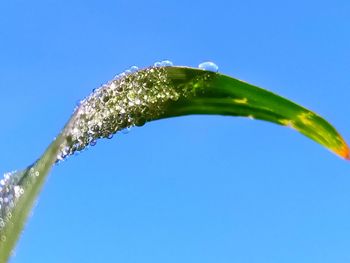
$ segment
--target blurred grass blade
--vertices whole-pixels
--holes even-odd
[[[349,160],[349,150],[345,142],[333,126],[315,113],[273,93],[228,76],[199,69],[183,67],[152,67],[122,74],[96,90],[81,102],[65,127],[39,160],[23,171],[5,174],[4,178],[0,182],[0,262],[7,262],[13,248],[24,226],[26,219],[51,167],[57,162],[76,152],[84,149],[89,145],[94,145],[98,138],[107,138],[119,131],[132,126],[140,126],[149,121],[178,116],[193,114],[211,114],[250,117],[256,119],[268,121],[293,128],[342,157]]]
[[[7,262],[18,239],[28,216],[44,182],[46,177],[56,160],[56,156],[59,151],[60,141],[62,138],[54,141],[39,160],[22,171],[5,174],[4,179],[2,178],[0,196],[1,200],[0,221],[0,262]]]

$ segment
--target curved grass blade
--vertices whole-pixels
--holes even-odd
[[[50,171],[52,166],[56,160],[54,152],[59,150],[57,143],[51,145],[41,159],[32,165],[23,170],[5,175],[4,183],[1,191],[6,191],[6,193],[1,193],[2,202],[0,222],[1,226],[0,257],[0,262],[7,262],[23,228],[27,218],[45,180],[46,176]]]
[[[209,72],[201,71],[197,69],[176,67],[166,68],[169,78],[175,86],[182,87],[191,91],[191,95],[188,96],[171,103],[162,117],[182,116],[192,114],[213,114],[248,117],[268,121],[293,128],[308,137],[345,159],[349,159],[349,149],[345,141],[332,125],[315,113],[284,98],[273,93],[244,82],[225,75]]]
[[[0,182],[0,262],[7,262],[24,227],[25,223],[34,203],[37,198],[46,178],[52,167],[57,162],[57,156],[61,150],[61,146],[64,142],[65,138],[62,132],[49,146],[44,153],[41,158],[23,170],[5,174],[4,178]],[[63,131],[68,129],[69,125],[67,125]]]
[[[222,74],[186,67],[152,67],[129,74],[123,74],[99,88],[82,101],[60,134],[48,148],[40,159],[23,171],[7,174],[0,182],[0,262],[6,262],[24,226],[26,219],[37,196],[52,166],[57,162],[76,152],[84,149],[100,138],[108,138],[116,132],[135,125],[140,126],[149,121],[178,116],[193,114],[213,114],[249,117],[291,127],[324,146],[335,153],[344,158],[349,159],[349,149],[339,133],[326,121],[316,114],[288,100],[270,92]]]

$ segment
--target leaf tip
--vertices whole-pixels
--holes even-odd
[[[335,153],[346,160],[349,160],[350,162],[350,150],[348,146],[344,140],[342,140],[342,144],[341,147],[340,147],[334,151]]]

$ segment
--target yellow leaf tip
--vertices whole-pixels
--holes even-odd
[[[346,160],[350,160],[350,150],[348,146],[345,142],[345,140],[342,145],[340,149],[335,150],[335,153],[340,156]]]

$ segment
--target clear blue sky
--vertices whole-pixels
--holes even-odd
[[[99,141],[96,146],[54,168],[18,245],[11,263],[71,262],[176,263],[180,262],[255,263],[350,262],[350,163],[340,159],[312,141],[289,129],[269,123],[240,118],[213,116],[192,116],[154,122],[108,141]],[[68,119],[76,103],[93,89],[132,65],[147,66],[158,60],[170,59],[177,65],[197,66],[201,61],[212,60],[218,64],[222,72],[281,94],[325,116],[350,141],[349,103],[350,91],[350,1],[288,1],[266,0],[169,1],[53,0],[6,0],[0,2],[0,45],[1,135],[0,172],[26,167],[39,156]]]

